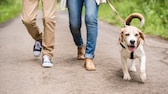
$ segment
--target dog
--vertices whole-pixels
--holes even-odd
[[[146,57],[145,52],[143,46],[145,40],[144,35],[144,34],[141,30],[134,26],[131,26],[130,24],[132,20],[132,19],[137,18],[140,20],[140,25],[143,26],[143,25],[145,21],[145,20],[142,14],[138,13],[133,13],[131,14],[127,17],[127,18],[125,22],[125,27],[120,29],[122,30],[121,31],[119,39],[120,52],[121,58],[122,67],[123,75],[123,79],[126,80],[131,80],[131,77],[128,70],[128,64],[127,66],[128,59],[131,59],[131,66],[129,68],[130,71],[136,72],[137,70],[135,64],[135,60],[136,58],[139,59],[140,63],[141,63],[140,68],[140,78],[142,82],[145,82],[146,78]]]

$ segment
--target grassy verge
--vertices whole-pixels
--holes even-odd
[[[18,15],[21,11],[21,0],[11,0],[13,1],[0,2],[0,24],[5,22],[17,16],[18,16]]]
[[[120,15],[121,17],[125,19],[128,15],[134,12],[137,12],[143,14],[145,18],[145,24],[141,29],[143,32],[147,34],[160,36],[163,38],[168,40],[168,8],[167,3],[168,5],[168,0],[128,0],[110,0],[113,5],[116,9]],[[17,16],[21,11],[21,0],[2,0],[0,3],[0,24]],[[103,20],[111,24],[121,27],[123,27],[116,15],[114,14],[108,5],[109,4],[101,4],[99,10],[99,19],[102,20]],[[139,22],[136,18],[136,20],[133,20],[132,25],[134,25],[138,27],[139,29]],[[57,6],[59,6],[58,4]],[[3,2],[4,1],[6,2]],[[57,8],[58,10],[58,7]]]
[[[111,2],[116,9],[119,13],[121,17],[125,19],[128,15],[134,12],[137,12],[143,14],[145,18],[145,25],[140,29],[142,29],[144,33],[154,35],[161,36],[163,38],[168,39],[168,9],[167,11],[168,7],[166,4],[168,4],[168,1],[166,0],[161,1],[157,0],[111,0]],[[122,27],[124,26],[122,25],[117,17],[112,11],[108,5],[109,4],[102,4],[99,9],[99,19],[104,20],[109,23],[112,24]],[[134,19],[132,25],[139,26],[139,21]]]

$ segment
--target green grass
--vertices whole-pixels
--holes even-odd
[[[18,15],[21,11],[21,0],[11,0],[13,1],[0,2],[0,24],[5,22],[11,19],[17,17],[15,16],[19,16]]]
[[[168,1],[166,0],[158,1],[160,0],[111,0],[111,2],[118,12],[123,19],[124,19],[130,14],[134,12],[137,12],[143,14],[145,18],[145,23],[143,27],[141,29],[144,33],[152,35],[160,36],[165,39],[168,39],[168,6],[165,4],[168,4]],[[120,22],[119,18],[115,15],[108,5],[109,4],[101,4],[99,8],[99,19],[103,20],[111,24],[121,27],[123,27],[123,26]],[[139,21],[137,20],[133,20],[132,25],[139,26]]]
[[[163,38],[168,40],[168,8],[167,3],[168,5],[168,0],[110,0],[113,5],[116,9],[120,15],[121,17],[125,19],[129,14],[136,12],[143,14],[145,18],[145,25],[141,28],[139,26],[139,20],[133,20],[132,25],[134,25],[141,29],[142,31],[147,34],[159,36]],[[5,22],[11,19],[16,17],[20,12],[21,14],[21,6],[22,8],[21,2],[23,1],[19,0],[1,0],[0,5],[0,24]],[[113,12],[109,6],[108,4],[101,4],[99,8],[99,19],[102,20],[103,20],[111,24],[115,25],[119,27],[123,27],[119,19]],[[58,8],[59,4],[58,6],[57,4],[57,10]]]

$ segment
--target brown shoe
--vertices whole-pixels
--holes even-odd
[[[93,63],[92,59],[88,58],[86,59],[85,60],[85,66],[86,70],[91,71],[95,71],[96,69],[94,62]]]
[[[85,59],[84,55],[85,51],[85,45],[83,45],[82,48],[78,48],[77,59],[80,60],[84,60]]]

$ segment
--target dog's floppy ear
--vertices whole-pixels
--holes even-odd
[[[125,28],[121,28],[121,34],[120,32],[119,42],[123,42],[123,40]]]
[[[143,32],[139,30],[140,39],[141,37],[144,41],[145,40],[144,33]]]
[[[145,41],[144,33],[143,32],[139,30],[140,39],[139,37],[138,41],[138,45],[141,44],[143,45],[144,42],[142,41]]]

